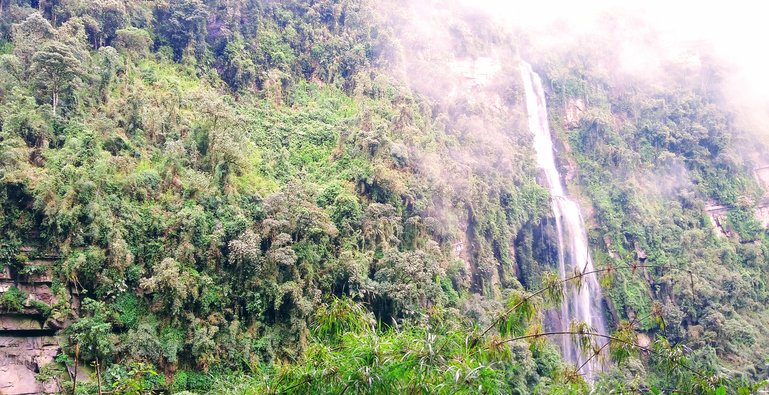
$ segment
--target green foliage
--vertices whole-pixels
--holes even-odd
[[[437,260],[434,252],[418,250],[413,252],[401,252],[389,250],[384,254],[374,275],[375,287],[375,293],[381,297],[381,310],[375,311],[379,314],[379,318],[386,322],[393,316],[409,316],[434,305],[442,305],[442,294],[439,278],[445,274]]]
[[[760,355],[743,346],[757,329],[754,325],[766,315],[764,309],[745,308],[742,300],[766,301],[762,286],[750,280],[765,272],[764,257],[746,245],[763,239],[765,233],[754,217],[754,202],[760,194],[751,178],[748,155],[738,151],[746,148],[734,142],[746,137],[731,124],[730,115],[719,104],[719,98],[699,84],[689,84],[685,75],[688,71],[673,66],[667,71],[670,84],[624,94],[611,89],[619,80],[603,73],[603,68],[619,56],[605,37],[584,46],[581,50],[555,55],[546,65],[547,77],[560,96],[549,103],[554,117],[553,128],[569,146],[579,171],[572,185],[586,196],[594,209],[595,221],[590,243],[606,250],[594,255],[597,266],[614,268],[604,291],[621,319],[627,319],[634,327],[691,347],[699,355],[719,355],[702,359],[701,368],[731,375],[729,369],[746,372],[754,378]],[[644,372],[628,368],[623,379],[634,377],[658,383],[660,388],[695,380],[690,376],[665,376],[671,366],[654,367],[663,361],[653,358]],[[717,205],[727,206],[727,213],[715,222],[706,217],[705,207]],[[727,318],[715,311],[728,311],[729,317],[743,323],[741,331],[732,326],[726,331]],[[716,387],[702,385],[694,393],[712,393]],[[562,117],[580,107],[576,120]],[[596,45],[610,49],[597,57]],[[730,235],[722,239],[719,232]]]
[[[216,391],[215,388],[221,388],[221,386],[215,385],[214,381],[210,375],[200,373],[191,371],[178,371],[174,377],[171,389],[175,393],[185,391],[189,391],[195,393]]]
[[[158,21],[164,21],[158,25],[158,32],[164,43],[169,45],[173,48],[175,60],[180,60],[185,49],[192,43],[203,38],[206,30],[206,18],[208,14],[205,4],[199,0],[183,0],[181,1],[159,2],[155,9],[155,16]]]
[[[361,304],[354,303],[353,300],[336,298],[327,306],[321,307],[315,314],[315,327],[314,334],[318,339],[327,340],[330,342],[338,342],[345,333],[352,332],[360,333],[369,329],[373,320],[368,314]]]
[[[28,145],[41,145],[42,142],[51,138],[52,132],[52,128],[46,121],[35,102],[33,97],[27,96],[25,92],[17,87],[11,91],[7,99],[2,107],[2,129],[9,137],[15,135],[20,137]]]
[[[503,336],[520,336],[524,334],[533,322],[538,312],[538,306],[534,296],[529,293],[521,291],[514,291],[510,296],[507,302],[507,313],[500,322],[499,333]]]
[[[180,314],[185,303],[191,291],[191,287],[194,283],[194,272],[186,271],[174,258],[164,258],[154,270],[152,277],[147,278],[140,280],[140,286],[150,293],[155,293],[158,302],[163,303],[168,313],[172,315]]]
[[[321,337],[314,339],[300,362],[265,372],[264,379],[254,377],[245,381],[231,380],[214,388],[213,393],[244,393],[261,392],[271,388],[284,392],[303,392],[309,390],[321,393],[401,393],[410,389],[421,392],[451,393],[479,391],[525,393],[536,383],[537,373],[533,366],[526,364],[522,356],[530,355],[525,347],[515,356],[482,346],[476,349],[468,348],[466,333],[455,325],[434,321],[434,331],[421,326],[409,326],[397,329],[375,330],[364,323],[368,321],[353,302],[336,300],[332,304],[335,314],[320,313],[317,332]],[[516,382],[516,378],[521,378],[520,384],[512,387],[507,383]],[[326,343],[329,335],[333,336],[334,342]],[[364,325],[352,324],[360,321]]]
[[[135,328],[138,324],[141,318],[147,313],[143,308],[139,299],[133,294],[126,293],[117,297],[114,303],[111,307],[117,313],[117,323],[131,329]]]
[[[103,360],[111,358],[115,355],[115,336],[112,332],[112,324],[107,321],[107,311],[104,303],[91,299],[87,298],[82,301],[82,310],[87,316],[81,318],[76,322],[66,328],[65,333],[70,339],[71,344],[75,345],[79,350],[80,357],[86,361],[90,361],[98,359]]]
[[[245,46],[245,42],[242,38],[238,38],[227,43],[224,50],[224,70],[221,77],[228,83],[233,90],[238,91],[243,89],[252,87],[256,80],[257,75],[256,66],[249,54]]]
[[[11,286],[4,292],[0,298],[0,309],[1,309],[7,312],[19,312],[23,310],[28,296],[18,288],[15,286]]]
[[[37,46],[43,43],[44,41],[53,37],[55,31],[50,22],[46,19],[38,12],[32,12],[22,21],[12,26],[12,35],[14,46],[14,51],[21,60],[23,65],[28,66],[30,59],[38,48]]]
[[[185,333],[180,329],[172,326],[163,327],[160,337],[160,345],[163,358],[171,363],[177,363],[179,354],[183,348],[185,339],[184,337]]]
[[[125,350],[126,354],[134,356],[137,360],[150,361],[154,362],[161,361],[162,352],[163,352],[161,341],[158,335],[156,325],[149,323],[141,323],[135,328],[128,331],[123,338],[122,346]]]
[[[52,380],[56,380],[62,377],[65,373],[65,369],[60,363],[56,362],[51,362],[41,367],[39,372],[35,376],[36,380],[43,382],[48,382]]]
[[[0,41],[0,55],[6,55],[12,53],[14,47],[12,43],[10,42],[4,41]]]
[[[52,314],[52,307],[49,305],[43,302],[36,300],[31,300],[29,303],[31,307],[37,310],[41,315],[44,319],[48,319]]]
[[[127,366],[115,365],[105,373],[110,390],[116,393],[131,395],[138,395],[153,391],[160,387],[159,375],[152,366],[145,363],[136,362],[132,363]]]
[[[81,63],[75,56],[72,50],[67,45],[54,41],[47,43],[35,53],[31,60],[32,64],[30,71],[35,82],[43,89],[47,89],[51,97],[52,113],[56,114],[61,93],[71,88],[73,83],[80,73]]]
[[[126,28],[117,30],[116,33],[115,47],[118,49],[123,49],[131,53],[139,56],[146,55],[149,50],[150,45],[152,41],[150,35],[146,30],[134,27],[128,27]]]
[[[66,352],[87,362],[99,360],[106,389],[121,394],[168,390],[162,373],[176,372],[170,390],[207,392],[454,393],[580,393],[589,388],[573,368],[564,367],[554,346],[544,341],[542,315],[565,298],[562,280],[548,271],[556,261],[548,192],[538,184],[515,81],[503,106],[463,97],[412,90],[389,77],[410,38],[371,1],[126,1],[16,2],[0,15],[0,263],[20,268],[28,259],[19,248],[32,243],[62,254],[54,269],[57,305],[26,304],[68,326]],[[595,262],[619,267],[606,291],[620,319],[609,354],[623,366],[622,379],[596,388],[633,389],[687,384],[705,394],[726,383],[703,384],[654,355],[647,367],[631,344],[638,330],[686,342],[699,353],[686,360],[705,370],[716,370],[719,361],[756,367],[757,354],[769,348],[759,326],[769,293],[766,283],[766,236],[751,213],[757,193],[734,152],[729,119],[703,92],[681,86],[621,95],[589,63],[560,59],[546,66],[555,113],[577,97],[589,103],[578,125],[566,135],[560,124],[553,127],[568,147],[558,157],[577,166],[575,185],[594,206],[590,245],[607,247]],[[456,52],[475,56],[498,33],[456,20],[447,32],[457,41]],[[735,208],[724,223],[744,241],[715,239],[703,218],[701,206],[709,199]],[[22,311],[28,297],[12,286],[0,299],[3,311]],[[640,248],[659,269],[630,269]],[[573,328],[586,349],[596,346],[587,327]],[[68,307],[68,288],[84,299],[79,312]],[[95,385],[83,383],[78,392],[95,392]],[[659,345],[658,353],[673,352],[669,345]]]
[[[729,211],[727,218],[728,223],[739,236],[743,242],[752,241],[757,239],[762,231],[761,224],[754,218],[754,207],[743,203],[738,205]]]

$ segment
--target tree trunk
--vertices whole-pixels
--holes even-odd
[[[56,114],[58,103],[58,91],[54,89],[53,93],[52,94],[52,111],[53,115],[57,115]]]
[[[99,362],[97,357],[96,359],[96,369],[97,387],[98,395],[102,395],[101,381],[100,372],[100,367]]]
[[[79,343],[75,345],[75,356],[74,367],[73,382],[72,393],[74,394],[76,393],[77,383],[78,366],[79,352],[80,348]]]

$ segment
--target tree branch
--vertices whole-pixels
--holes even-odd
[[[642,346],[634,342],[627,341],[617,337],[593,332],[558,331],[546,332],[528,335],[519,336],[508,339],[495,342],[495,345],[533,338],[537,338],[545,336],[556,336],[569,335],[588,336],[606,339],[630,346],[644,352],[652,353],[658,356],[665,357],[649,347]],[[675,359],[671,359],[675,364],[687,370],[701,378],[706,378],[706,375]]]
[[[610,266],[605,268],[597,269],[590,271],[583,271],[569,277],[559,280],[558,282],[546,287],[542,288],[527,296],[506,311],[490,325],[478,336],[479,338],[484,336],[510,314],[523,304],[532,298],[537,296],[553,288],[562,286],[567,283],[591,274],[595,274],[609,272],[623,268],[630,269],[634,271],[640,268],[659,268],[684,271],[689,273],[692,287],[693,289],[693,273],[690,269],[674,268],[669,265],[621,265],[619,266]]]

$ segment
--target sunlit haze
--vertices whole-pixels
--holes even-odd
[[[655,0],[639,2],[581,1],[554,0],[534,2],[513,2],[501,0],[460,0],[467,6],[487,11],[503,23],[537,37],[536,41],[550,45],[569,41],[576,35],[596,33],[601,34],[603,23],[619,15],[636,20],[642,23],[627,25],[625,34],[632,37],[636,28],[656,32],[657,44],[671,56],[679,56],[694,47],[708,47],[727,66],[723,90],[732,98],[736,110],[753,119],[750,123],[752,128],[765,128],[756,118],[763,119],[769,108],[769,52],[763,49],[762,41],[769,36],[769,25],[765,19],[765,6],[760,2],[739,1],[735,2],[668,1]],[[623,65],[632,71],[640,73],[656,73],[645,69],[656,63],[656,59],[649,59],[645,51],[634,47],[635,43],[631,41],[623,51]]]

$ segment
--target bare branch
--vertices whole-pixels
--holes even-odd
[[[664,356],[649,347],[643,346],[614,336],[591,332],[559,331],[555,331],[553,332],[547,332],[528,335],[519,336],[496,342],[495,345],[533,338],[568,335],[573,336],[588,336],[606,339],[610,341],[616,342],[630,346],[644,352],[652,353],[658,356]],[[701,378],[706,378],[706,375],[673,358],[672,362],[696,375]]]
[[[532,298],[540,295],[553,288],[562,286],[569,282],[580,279],[586,275],[604,273],[609,273],[615,270],[624,268],[633,270],[634,271],[640,268],[660,268],[670,270],[677,270],[686,272],[689,274],[692,288],[693,288],[693,273],[690,269],[676,268],[669,265],[621,265],[619,266],[610,266],[608,267],[585,272],[585,271],[580,272],[570,277],[562,279],[558,282],[547,287],[542,288],[528,295],[506,311],[500,316],[479,335],[479,338],[484,336],[508,316],[524,303]]]

